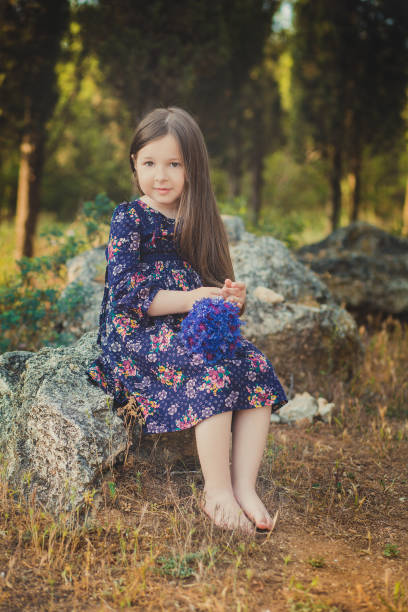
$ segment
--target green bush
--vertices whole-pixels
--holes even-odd
[[[83,251],[95,246],[106,233],[105,225],[109,224],[114,204],[105,194],[99,194],[94,201],[84,203],[77,220],[85,230],[86,239],[82,239],[72,229],[65,232],[55,226],[50,226],[39,235],[46,237],[49,245],[55,249],[51,254],[35,257],[24,257],[17,261],[19,272],[15,277],[9,278],[0,286],[0,352],[16,350],[25,350],[36,351],[42,346],[58,346],[67,345],[75,341],[75,336],[64,328],[64,322],[74,323],[84,306],[91,289],[78,283],[73,284],[65,289],[66,261]]]
[[[288,248],[294,248],[298,246],[299,236],[303,231],[306,225],[306,221],[301,214],[293,212],[284,215],[280,214],[274,209],[266,209],[262,211],[259,226],[254,226],[251,217],[253,212],[248,209],[248,204],[243,196],[218,203],[222,214],[227,214],[241,217],[244,223],[246,231],[259,235],[269,235],[285,243]]]

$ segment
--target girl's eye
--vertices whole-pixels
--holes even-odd
[[[149,168],[151,164],[152,166],[153,162],[151,161],[148,161],[144,162],[144,164],[145,166],[149,166]]]
[[[171,162],[172,167],[176,167],[181,166],[181,163],[179,162]]]

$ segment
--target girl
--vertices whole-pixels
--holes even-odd
[[[98,339],[103,353],[86,369],[90,379],[115,398],[115,407],[125,405],[131,398],[143,413],[143,432],[148,433],[168,432],[194,427],[199,458],[205,483],[202,509],[220,527],[253,531],[254,527],[271,530],[275,524],[255,491],[256,480],[266,441],[271,413],[288,401],[271,363],[255,346],[245,339],[232,358],[226,358],[213,365],[206,364],[199,355],[190,353],[181,342],[179,334],[181,322],[198,299],[218,297],[238,303],[242,315],[245,304],[246,291],[244,283],[235,281],[226,235],[210,182],[208,155],[202,134],[196,122],[186,111],[176,107],[155,109],[144,118],[137,128],[130,149],[130,163],[141,197],[131,202],[121,202],[113,211],[106,255],[107,262],[104,297],[101,308]],[[229,450],[232,430],[232,458],[230,467]]]

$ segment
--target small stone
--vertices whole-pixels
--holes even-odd
[[[254,291],[254,297],[263,302],[273,304],[282,302],[285,298],[281,294],[277,293],[271,289],[263,286],[257,286]]]
[[[328,402],[325,398],[319,397],[317,401],[318,405],[318,414],[322,419],[325,422],[330,424],[332,419],[332,412],[335,405],[334,403],[328,403]]]
[[[286,423],[293,423],[306,418],[309,423],[313,422],[313,418],[318,412],[318,405],[316,399],[307,392],[295,395],[295,397],[282,407],[279,411],[281,422]]]
[[[271,415],[270,422],[273,423],[280,423],[281,421],[279,414],[275,413],[272,413]]]

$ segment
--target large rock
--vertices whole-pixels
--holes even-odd
[[[298,249],[297,254],[300,261],[312,269],[327,285],[338,301],[353,309],[365,312],[381,312],[398,315],[408,313],[408,239],[399,238],[365,222],[358,221],[335,231],[324,240]]]
[[[85,367],[100,353],[96,343],[96,333],[92,332],[85,335],[70,348],[43,348],[37,353],[22,352],[18,351],[6,353],[0,356],[0,449],[7,466],[7,473],[11,483],[17,487],[23,486],[25,493],[29,494],[35,490],[37,499],[50,511],[68,510],[81,505],[87,492],[98,487],[103,471],[110,465],[126,450],[127,436],[122,420],[111,411],[112,398],[90,383],[86,376]]]
[[[86,332],[98,327],[99,323],[99,316],[104,290],[106,263],[105,253],[106,245],[103,245],[84,252],[72,258],[67,261],[67,285],[61,295],[61,299],[64,299],[70,291],[75,292],[79,287],[83,295],[83,304],[79,316],[73,321],[66,319],[65,328],[78,339]]]
[[[259,237],[245,233],[242,240],[230,248],[237,279],[247,283],[247,307],[242,319],[246,321],[243,331],[244,335],[260,348],[271,360],[280,376],[287,381],[292,380],[296,389],[306,383],[309,391],[319,391],[320,380],[335,371],[342,378],[349,378],[362,355],[362,348],[356,324],[351,315],[337,304],[326,286],[315,273],[309,270],[296,259],[282,242],[271,237]]]

